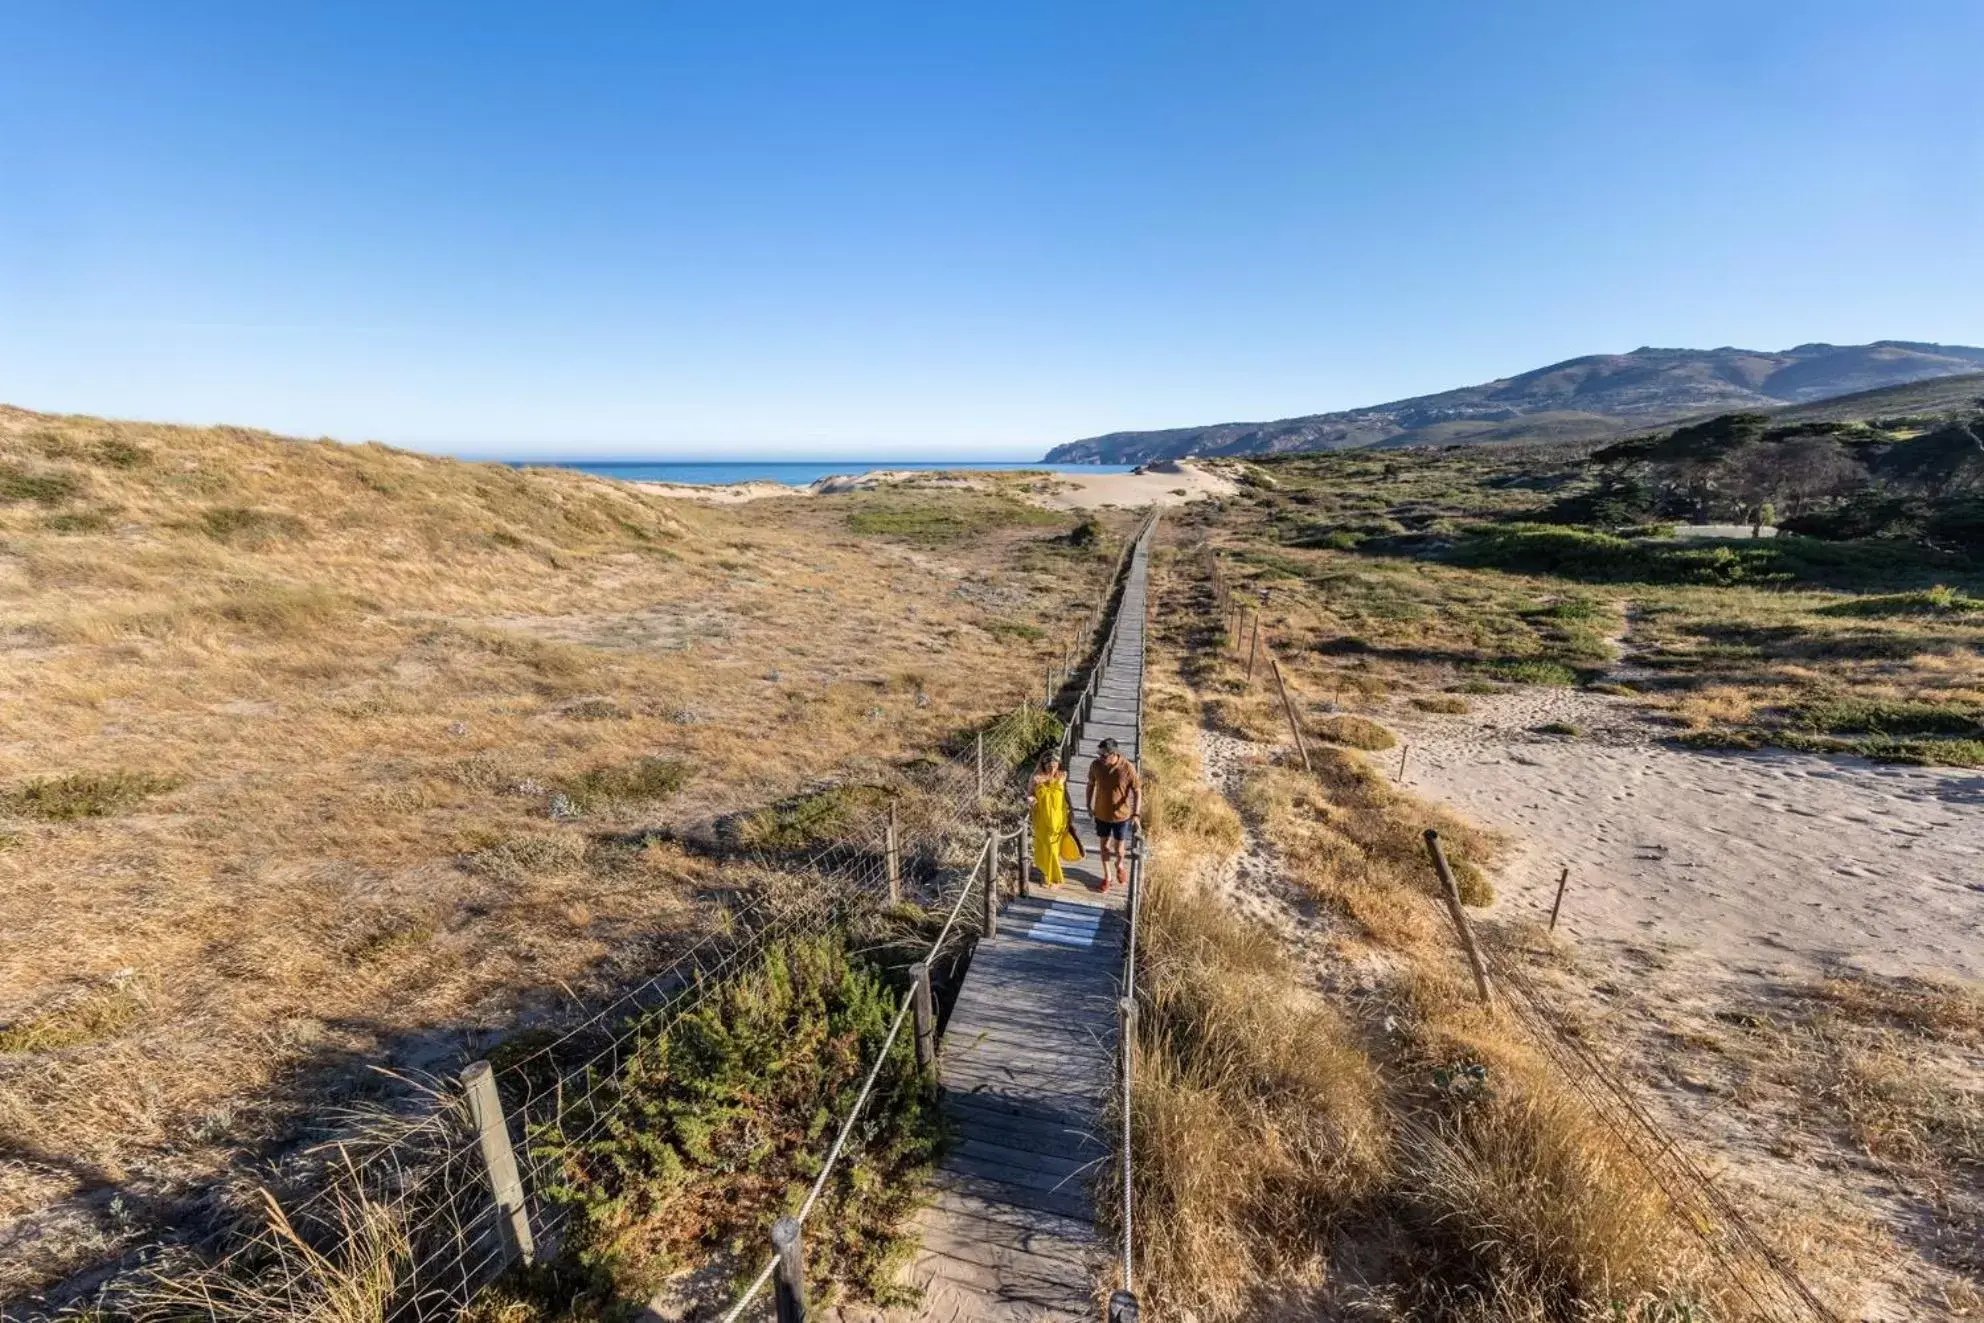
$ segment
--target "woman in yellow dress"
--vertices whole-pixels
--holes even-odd
[[[1030,819],[1032,834],[1033,861],[1045,885],[1057,886],[1063,883],[1064,842],[1068,836],[1070,811],[1065,772],[1061,766],[1058,753],[1050,752],[1044,756],[1030,782]]]

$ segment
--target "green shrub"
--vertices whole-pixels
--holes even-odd
[[[1423,696],[1410,699],[1411,706],[1425,712],[1440,714],[1465,714],[1471,711],[1471,704],[1464,698],[1456,696]]]
[[[1820,586],[1885,585],[1898,578],[1914,578],[1962,564],[1950,555],[1904,542],[1877,540],[1829,542],[1799,537],[1666,544],[1633,540],[1581,529],[1529,524],[1470,526],[1447,554],[1464,565],[1598,583],[1698,584],[1720,586],[1804,583]]]
[[[1508,683],[1569,687],[1579,683],[1580,675],[1564,663],[1538,658],[1520,658],[1502,660],[1483,664],[1481,669],[1489,676]]]
[[[147,798],[171,790],[179,784],[178,779],[144,772],[116,771],[104,773],[78,773],[62,777],[27,781],[0,795],[0,807],[19,815],[52,822],[105,817],[131,808]]]
[[[1315,733],[1326,742],[1369,751],[1381,751],[1395,746],[1397,741],[1393,733],[1377,722],[1351,714],[1339,714],[1325,717],[1315,724]]]
[[[1803,729],[1833,734],[1864,733],[1890,736],[1941,735],[1984,738],[1984,708],[1963,704],[1941,704],[1912,701],[1839,697],[1798,704],[1785,710],[1790,720]]]
[[[794,850],[842,839],[863,822],[887,806],[892,793],[884,787],[868,785],[835,786],[788,799],[770,807],[745,814],[735,822],[738,842],[751,849]]]
[[[627,762],[595,768],[576,776],[560,780],[557,787],[579,812],[591,812],[621,803],[646,802],[662,799],[674,794],[684,787],[692,775],[687,763],[663,757],[643,756]]]
[[[130,470],[145,466],[151,460],[151,452],[145,448],[115,437],[98,440],[85,452],[91,461],[104,466],[122,470]]]
[[[831,934],[775,944],[741,974],[651,1014],[630,1041],[618,1072],[586,1089],[580,1102],[533,1136],[533,1151],[551,1166],[550,1196],[571,1211],[569,1246],[579,1264],[605,1276],[613,1295],[644,1298],[670,1276],[739,1246],[765,1244],[774,1219],[794,1212],[887,1038],[900,995],[878,969],[850,956],[845,935]],[[821,1282],[850,1282],[874,1299],[887,1301],[900,1248],[894,1230],[920,1199],[918,1175],[937,1155],[942,1130],[926,1082],[916,1066],[912,1036],[904,1032],[893,1043],[857,1132],[807,1222],[808,1273]]]
[[[278,541],[299,538],[307,531],[301,520],[287,513],[266,511],[248,507],[214,507],[203,512],[198,522],[199,530],[215,540],[232,545],[255,547]]]
[[[1938,584],[1929,588],[1910,592],[1864,597],[1820,608],[1817,614],[1846,617],[1878,617],[1919,615],[1958,616],[1984,611],[1984,599],[1969,596],[1958,590]]]
[[[42,527],[51,532],[62,534],[84,534],[106,532],[113,526],[109,513],[99,510],[87,510],[60,513],[47,516],[42,520]]]
[[[103,989],[44,1013],[20,1019],[0,1029],[0,1055],[52,1051],[93,1043],[115,1036],[139,1018],[145,1004],[128,981],[114,987]]]
[[[1583,733],[1581,728],[1573,723],[1561,721],[1554,721],[1537,726],[1536,733],[1566,737],[1577,737]]]
[[[80,495],[83,485],[74,473],[58,470],[29,470],[14,464],[0,462],[0,501],[30,501],[45,505],[59,504]]]

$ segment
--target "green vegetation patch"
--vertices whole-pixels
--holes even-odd
[[[986,621],[984,628],[986,632],[997,638],[1009,640],[1037,641],[1045,636],[1044,629],[1031,623],[1001,619]]]
[[[1843,587],[1901,587],[1959,564],[1952,556],[1912,544],[1874,539],[1833,542],[1801,537],[1665,542],[1629,539],[1585,529],[1533,524],[1470,526],[1447,554],[1458,564],[1597,583],[1694,584],[1713,586],[1804,584]]]
[[[108,532],[113,525],[110,513],[102,510],[85,510],[58,513],[46,516],[42,521],[42,527],[48,531],[60,534],[86,534]]]
[[[550,1196],[570,1209],[569,1256],[591,1277],[592,1310],[618,1299],[645,1298],[673,1274],[740,1246],[749,1272],[774,1220],[795,1212],[887,1037],[900,994],[885,971],[849,954],[846,936],[831,934],[776,944],[743,973],[712,989],[697,988],[694,1007],[668,1006],[653,1013],[632,1039],[617,1073],[586,1092],[587,1101],[532,1137],[533,1148],[554,1173]],[[912,1036],[899,1034],[884,1062],[854,1141],[836,1166],[805,1226],[809,1275],[815,1283],[849,1283],[878,1303],[891,1300],[903,1246],[895,1229],[919,1199],[918,1175],[937,1155],[942,1128],[926,1082],[916,1066]],[[594,1317],[581,1290],[570,1311],[552,1317]]]
[[[692,772],[688,764],[679,760],[656,756],[642,756],[626,762],[598,767],[558,781],[557,788],[579,812],[593,812],[620,804],[651,802],[666,798],[680,791],[690,780]]]
[[[1315,724],[1315,732],[1321,739],[1334,744],[1370,751],[1378,751],[1395,747],[1397,740],[1385,726],[1366,718],[1348,714],[1339,714],[1323,718]]]
[[[831,787],[791,798],[775,805],[743,815],[735,824],[739,843],[752,849],[793,850],[843,839],[867,819],[886,808],[893,794],[884,787],[869,785],[848,785]]]
[[[1858,617],[1964,616],[1984,611],[1984,599],[1970,596],[1959,590],[1939,584],[1928,588],[1909,592],[1863,597],[1819,608],[1818,614],[1827,616]]]
[[[1581,678],[1577,670],[1561,662],[1539,658],[1518,658],[1500,660],[1481,664],[1480,670],[1489,677],[1507,683],[1568,687],[1577,685]]]
[[[176,778],[149,773],[119,770],[99,773],[78,773],[56,778],[32,779],[0,794],[0,807],[19,815],[51,822],[107,817],[130,809],[149,797],[172,790],[180,783]]]
[[[198,530],[217,541],[235,546],[254,547],[303,537],[308,533],[303,521],[290,514],[253,508],[228,506],[210,508],[202,513],[196,526]]]
[[[0,1055],[53,1051],[99,1042],[118,1035],[138,1019],[145,1004],[128,981],[109,988],[102,989],[47,1012],[22,1019],[0,1029]]]
[[[935,544],[960,540],[973,533],[1008,527],[1058,527],[1066,523],[1066,515],[1010,499],[972,494],[938,495],[905,491],[862,494],[861,507],[847,514],[848,529],[859,534]]]
[[[23,501],[54,506],[82,494],[82,483],[75,473],[59,470],[32,470],[10,463],[0,462],[0,501],[16,502]]]
[[[1806,702],[1785,710],[1792,724],[1807,730],[1832,734],[1870,734],[1892,736],[1915,736],[1930,735],[1984,738],[1984,708],[1968,704],[1837,697]]]
[[[1944,738],[1901,738],[1882,736],[1855,738],[1783,728],[1745,727],[1717,727],[1702,731],[1688,732],[1675,738],[1680,747],[1708,751],[1752,751],[1769,748],[1820,754],[1849,754],[1883,762],[1923,766],[1984,767],[1984,739]]]
[[[1471,712],[1471,705],[1463,696],[1415,696],[1410,701],[1411,705],[1421,711],[1438,714],[1459,715]]]

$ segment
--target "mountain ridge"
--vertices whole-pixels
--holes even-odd
[[[1490,382],[1353,409],[1276,420],[1109,433],[1055,446],[1044,456],[1047,462],[1141,463],[1159,459],[1408,445],[1507,442],[1599,437],[1713,412],[1774,409],[1946,376],[1984,371],[1984,347],[1882,339],[1858,346],[1813,342],[1774,352],[1727,346],[1705,350],[1643,346],[1628,353],[1584,355]]]

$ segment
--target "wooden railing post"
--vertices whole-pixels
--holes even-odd
[[[535,1261],[535,1247],[509,1132],[489,1061],[473,1061],[461,1074],[494,1199],[505,1263],[520,1258],[527,1266]]]
[[[1253,614],[1253,623],[1245,679],[1250,685],[1255,668],[1256,656],[1258,652],[1260,639],[1260,613],[1257,609]]]
[[[992,867],[992,845],[996,837],[988,836],[987,844],[978,864],[973,868],[975,877],[980,866],[984,868],[985,874],[983,897],[983,933],[986,938],[997,938],[997,910],[998,892],[997,879]]]
[[[1456,880],[1444,855],[1437,830],[1428,828],[1424,834],[1425,842],[1441,883],[1450,916],[1456,927],[1472,973],[1479,999],[1483,1005],[1492,1005],[1493,998],[1485,963],[1464,910]]]
[[[775,1222],[771,1233],[777,1264],[774,1274],[774,1289],[777,1323],[805,1323],[807,1312],[804,1263],[800,1224],[796,1219],[788,1217]]]
[[[1028,897],[1029,882],[1029,848],[1031,841],[1029,828],[1024,826],[1015,835],[1015,895],[1022,900]]]
[[[1111,1295],[1108,1305],[1108,1323],[1139,1323],[1140,1311],[1138,1299],[1135,1294],[1127,1290],[1118,1290]]]
[[[893,801],[889,804],[885,846],[885,859],[889,902],[892,906],[901,902],[901,881],[900,852],[897,805]]]
[[[916,1052],[919,1069],[929,1073],[935,1069],[936,1057],[935,1023],[928,965],[925,961],[911,965],[912,997],[914,1011]]]

